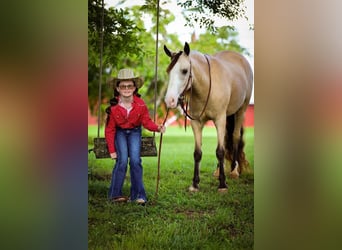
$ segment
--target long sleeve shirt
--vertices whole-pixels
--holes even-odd
[[[120,105],[111,106],[111,111],[108,118],[109,119],[106,125],[105,130],[105,136],[109,152],[112,153],[116,152],[115,143],[115,136],[117,127],[124,129],[131,129],[137,127],[142,126],[150,131],[154,132],[158,132],[158,125],[154,123],[151,119],[146,105],[144,101],[140,98],[134,95],[133,98],[132,108],[128,114],[126,109]]]

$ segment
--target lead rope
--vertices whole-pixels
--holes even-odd
[[[157,164],[158,168],[157,177],[156,187],[155,196],[155,200],[157,200],[158,196],[159,187],[160,173],[160,159],[161,155],[162,143],[163,133],[161,133],[160,136],[159,148],[158,155],[158,166]],[[169,107],[167,110],[167,112],[165,118],[162,124],[162,126],[164,126],[166,122],[168,115],[169,111]]]

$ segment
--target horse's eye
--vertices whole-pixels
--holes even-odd
[[[187,69],[183,69],[182,72],[184,75],[189,71]]]

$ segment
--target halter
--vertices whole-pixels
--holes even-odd
[[[189,76],[187,82],[187,83],[184,89],[180,95],[179,97],[179,101],[183,100],[185,96],[185,94],[189,87],[190,83],[191,80],[191,85],[190,87],[192,91],[192,81],[193,83],[192,78],[192,66],[191,61],[189,58],[190,66]]]
[[[192,82],[192,70],[191,59],[190,62],[190,71],[186,86],[182,93],[179,97],[178,101],[186,117],[190,118],[192,120],[199,120],[203,114],[205,110],[208,103],[211,90],[211,84],[212,86],[211,77],[211,73],[209,60],[207,56],[208,55],[204,55],[208,64],[209,72],[209,89],[206,101],[204,106],[198,118],[197,119],[191,116],[188,112],[189,103],[189,99],[186,99],[185,94],[188,88],[191,79],[191,84]],[[192,91],[192,83],[190,88],[191,92],[190,99],[191,101]],[[185,128],[186,126],[186,118],[185,120]],[[185,100],[185,104],[184,103]]]

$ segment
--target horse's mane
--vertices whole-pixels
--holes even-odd
[[[180,52],[176,53],[175,52],[171,54],[171,62],[167,68],[166,71],[169,75],[169,73],[175,65],[177,62],[179,58],[183,52],[184,51],[178,51]],[[198,51],[194,50],[190,52],[191,55],[198,59],[199,58],[203,56],[203,53],[202,53]]]
[[[168,73],[169,73],[177,62],[179,58],[183,51],[179,51],[178,53],[173,53],[171,56],[171,62],[166,71]]]

